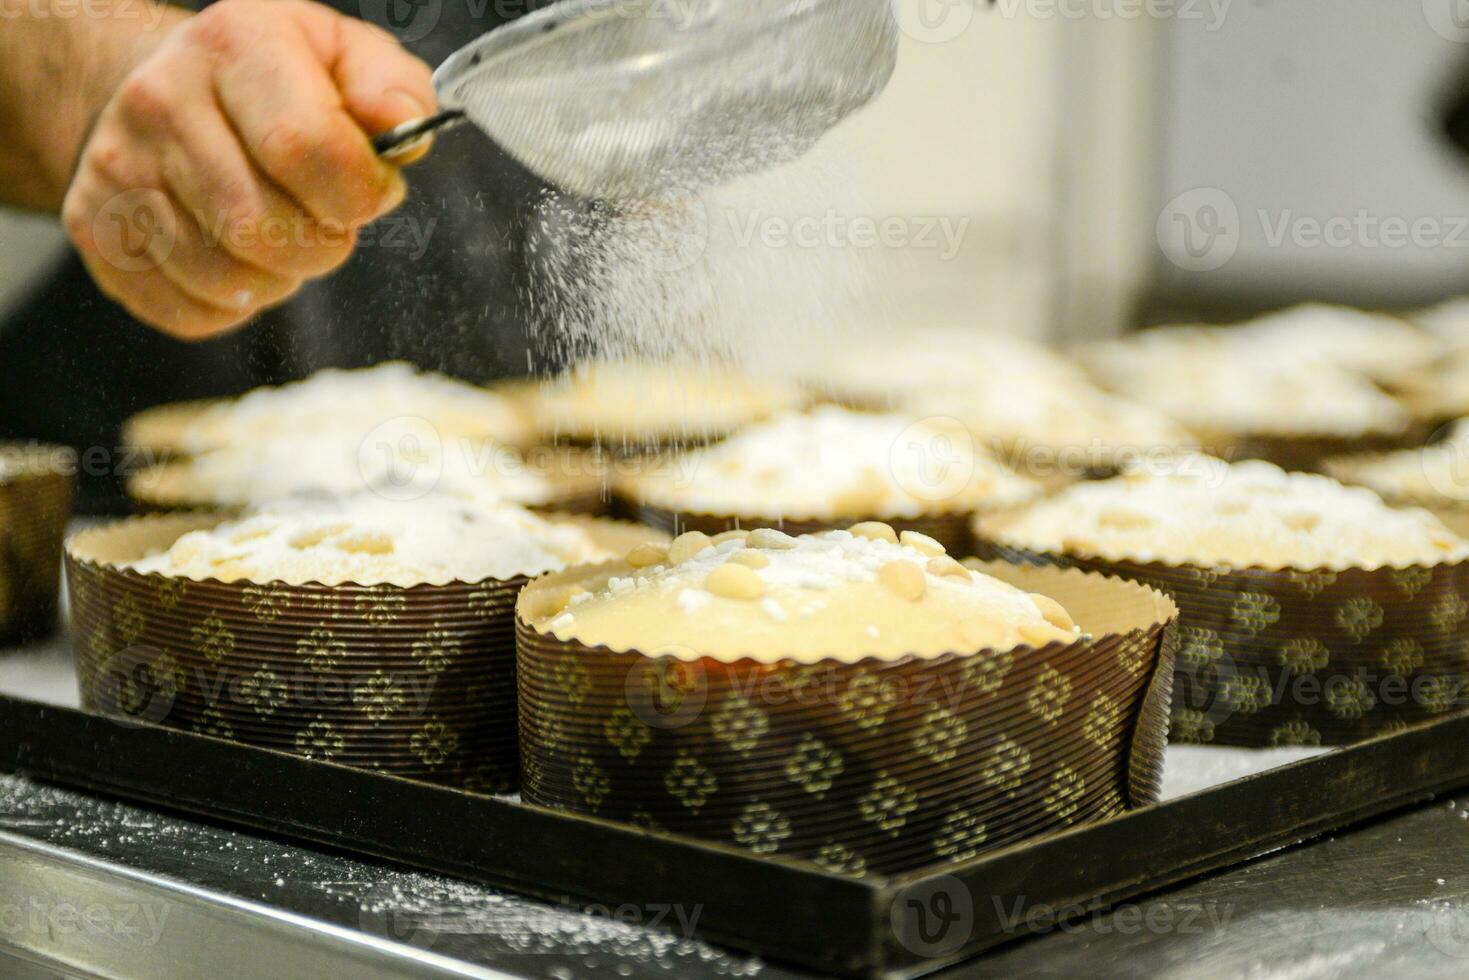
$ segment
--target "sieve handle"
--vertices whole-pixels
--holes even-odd
[[[442,111],[432,116],[409,121],[373,138],[373,147],[381,158],[389,162],[396,162],[419,147],[437,131],[454,127],[464,122],[466,117],[462,111],[456,109]]]

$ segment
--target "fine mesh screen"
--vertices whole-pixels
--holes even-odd
[[[896,62],[897,32],[887,0],[566,0],[493,33],[453,56],[435,75],[443,105],[459,109],[521,162],[564,189],[586,197],[646,199],[717,183],[800,156],[836,122],[867,102],[886,85]]]

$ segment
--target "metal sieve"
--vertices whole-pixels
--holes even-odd
[[[450,56],[433,75],[442,110],[435,116],[407,123],[375,139],[376,150],[389,160],[407,153],[432,133],[470,120],[525,166],[562,189],[590,199],[652,199],[716,184],[800,157],[833,126],[883,90],[897,63],[898,32],[889,0],[564,0],[491,31]]]

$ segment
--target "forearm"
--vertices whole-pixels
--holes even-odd
[[[0,133],[6,134],[0,145],[0,203],[55,213],[59,210],[80,150],[93,121],[123,78],[177,24],[191,15],[185,10],[144,0],[0,0]]]

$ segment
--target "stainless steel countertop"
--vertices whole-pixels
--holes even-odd
[[[232,977],[405,976],[646,977],[792,977],[804,975],[680,936],[675,909],[670,933],[616,921],[618,909],[562,909],[477,886],[229,830],[12,777],[0,776],[0,976]],[[945,972],[944,977],[1115,976],[1288,978],[1469,975],[1469,799],[1443,800],[1074,922]],[[57,704],[75,700],[65,642],[0,656],[0,689]],[[1236,751],[1195,749],[1169,752],[1167,792],[1174,795],[1289,758]],[[1043,922],[1053,910],[1023,909]]]

